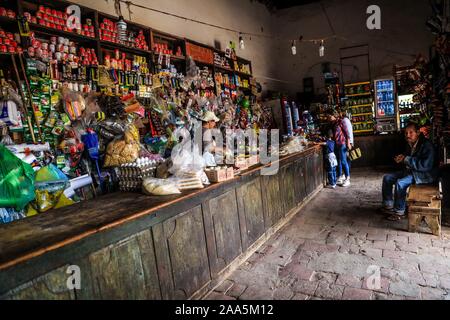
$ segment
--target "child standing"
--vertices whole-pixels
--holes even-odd
[[[326,158],[327,172],[328,178],[328,183],[327,188],[334,189],[336,189],[337,182],[336,169],[338,165],[337,158],[334,152],[335,150],[335,141],[333,140],[334,136],[334,134],[332,130],[328,130],[327,140],[325,144],[324,144],[326,148],[325,154]]]

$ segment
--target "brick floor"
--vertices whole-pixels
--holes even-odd
[[[230,275],[228,279],[206,298],[220,300],[231,298],[243,300],[284,299],[303,300],[340,299],[385,300],[422,299],[427,300],[450,299],[450,229],[443,227],[443,239],[427,234],[412,234],[407,232],[407,221],[389,222],[375,212],[380,204],[381,184],[383,173],[375,170],[363,171],[354,170],[352,178],[352,185],[350,189],[323,190],[309,203],[281,230],[273,236],[245,263]],[[381,284],[379,288],[371,287],[373,283]]]

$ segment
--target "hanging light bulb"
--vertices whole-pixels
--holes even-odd
[[[119,40],[123,42],[127,40],[127,24],[124,19],[123,16],[120,16],[117,25],[117,31]]]
[[[241,50],[244,50],[245,48],[245,43],[243,38],[241,34],[240,33],[239,40],[239,46]]]
[[[298,54],[297,53],[296,43],[295,40],[292,42],[292,48],[291,46],[292,54],[294,55]]]
[[[320,44],[319,51],[319,55],[320,57],[324,57],[325,53],[324,39],[323,41],[322,39]]]

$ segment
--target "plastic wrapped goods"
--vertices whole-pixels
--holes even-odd
[[[32,167],[18,158],[4,146],[0,144],[0,208],[14,208],[18,211],[22,210],[30,202],[35,199],[34,178],[34,171]]]
[[[146,178],[143,182],[143,187],[144,193],[151,195],[160,195],[158,196],[167,195],[179,194],[181,193],[176,184],[168,180],[162,179],[150,178]]]

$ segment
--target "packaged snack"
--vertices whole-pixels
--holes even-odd
[[[143,189],[144,193],[151,195],[168,195],[179,194],[181,193],[179,189],[177,188],[176,184],[168,180],[162,179],[150,178],[146,178],[143,182]]]

